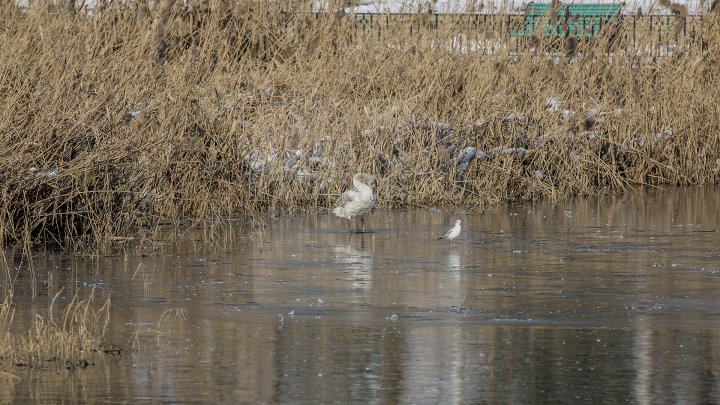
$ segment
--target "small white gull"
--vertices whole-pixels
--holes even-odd
[[[364,218],[375,206],[377,202],[377,195],[373,187],[376,185],[376,178],[369,174],[360,172],[354,175],[352,179],[353,187],[345,191],[341,196],[333,212],[336,216],[347,219],[351,221],[355,218],[361,218],[364,231]]]
[[[444,235],[438,238],[439,239],[446,239],[450,241],[452,246],[453,242],[454,244],[454,239],[455,239],[460,235],[461,229],[461,220],[457,219],[454,226],[447,231]]]

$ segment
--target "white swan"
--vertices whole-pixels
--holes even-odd
[[[361,217],[363,229],[364,229],[364,218],[375,206],[377,202],[377,195],[373,187],[377,184],[375,177],[369,174],[360,172],[354,175],[352,179],[353,187],[345,191],[342,195],[333,211],[336,216],[350,220]]]
[[[461,220],[457,219],[454,226],[447,231],[444,235],[438,238],[439,239],[445,239],[450,240],[452,246],[454,239],[455,239],[460,235],[461,229]]]

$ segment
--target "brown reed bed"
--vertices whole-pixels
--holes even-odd
[[[0,307],[0,373],[9,378],[19,369],[51,370],[66,369],[72,371],[85,368],[93,364],[103,356],[120,354],[121,350],[118,346],[107,343],[106,336],[110,314],[110,302],[109,297],[98,304],[94,291],[82,300],[75,294],[68,304],[59,305],[58,298],[62,291],[57,293],[47,308],[30,311],[35,319],[30,320],[28,330],[20,331],[16,325],[21,322],[24,326],[25,322],[17,319],[16,307],[11,294],[5,294],[5,298]]]
[[[312,15],[306,9],[267,2],[162,2],[156,6],[145,4],[123,6],[116,2],[88,13],[47,2],[22,10],[3,2],[0,19],[0,92],[4,101],[0,115],[0,236],[3,243],[82,242],[99,245],[152,233],[158,223],[249,215],[275,208],[324,210],[331,206],[356,170],[377,174],[381,206],[428,205],[479,205],[518,199],[556,198],[621,190],[632,185],[700,184],[720,180],[720,114],[717,96],[720,41],[716,14],[703,19],[703,40],[690,44],[677,43],[672,52],[648,53],[642,37],[634,36],[634,48],[623,42],[622,28],[590,40],[527,40],[522,49],[501,46],[508,34],[484,31],[483,40],[462,48],[450,48],[461,36],[456,29],[423,29],[421,14],[412,31],[401,25],[377,31],[358,28],[353,17],[334,12]]]

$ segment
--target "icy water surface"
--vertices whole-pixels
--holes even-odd
[[[142,257],[69,258],[59,255],[35,263],[40,284],[52,272],[55,288],[86,290],[93,286],[112,295],[111,340],[124,348],[123,353],[82,370],[19,371],[20,379],[10,379],[0,393],[2,400],[66,403],[138,402],[143,403],[544,403],[719,403],[720,395],[720,187],[638,192],[555,204],[529,203],[487,208],[483,214],[455,209],[378,210],[368,220],[369,233],[348,233],[347,223],[327,215],[266,218],[267,226],[257,237],[262,243],[230,251],[207,253],[200,238],[195,252],[168,252]],[[437,238],[458,218],[463,220],[463,232],[454,247]],[[15,292],[20,313],[30,305],[22,275]],[[10,256],[10,267],[23,268],[17,257]]]

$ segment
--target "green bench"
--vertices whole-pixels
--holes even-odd
[[[616,23],[618,20],[622,3],[571,4],[560,4],[557,11],[557,18],[553,23],[550,13],[553,6],[549,3],[538,3],[532,2],[527,4],[522,29],[512,33],[513,35],[524,36],[541,35],[547,37],[572,36],[589,38],[600,32],[605,25]]]

